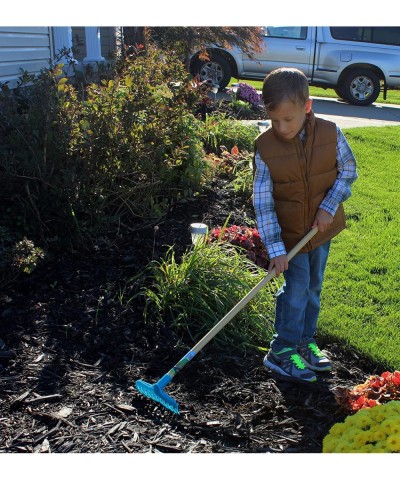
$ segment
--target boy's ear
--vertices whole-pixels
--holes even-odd
[[[312,99],[308,99],[305,104],[306,112],[307,114],[310,113],[312,106]]]

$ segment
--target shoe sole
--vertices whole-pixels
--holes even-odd
[[[311,370],[318,372],[327,372],[332,371],[332,367],[331,365],[326,367],[317,367],[310,364],[302,357],[301,357],[303,362],[306,366],[308,368]]]
[[[264,366],[265,366],[271,370],[281,375],[282,376],[302,382],[311,383],[313,383],[317,381],[317,377],[315,376],[308,380],[303,378],[290,375],[283,370],[278,366],[275,364],[271,363],[267,360],[264,359],[263,362]]]

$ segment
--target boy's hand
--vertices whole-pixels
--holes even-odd
[[[277,278],[283,271],[284,271],[288,269],[288,262],[287,255],[281,255],[271,259],[268,270],[269,274],[275,266],[275,274]]]
[[[329,226],[333,221],[333,216],[323,209],[319,208],[316,215],[313,223],[311,228],[313,228],[318,227],[318,231],[321,232],[325,232]]]

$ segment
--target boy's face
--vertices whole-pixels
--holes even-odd
[[[294,103],[289,100],[283,102],[273,111],[269,110],[268,113],[271,121],[272,127],[280,136],[288,140],[293,139],[302,129],[306,118],[306,114],[310,112],[313,100],[309,99],[304,104]]]

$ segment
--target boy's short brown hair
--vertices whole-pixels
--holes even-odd
[[[294,103],[304,104],[309,98],[309,89],[308,80],[304,73],[295,68],[281,67],[270,72],[265,78],[263,83],[262,96],[266,109],[273,111],[283,102],[288,100]]]

